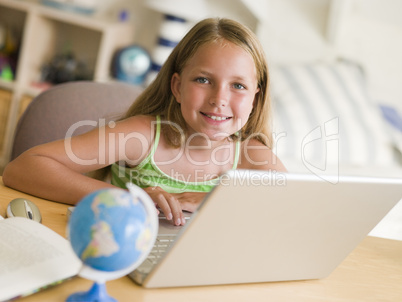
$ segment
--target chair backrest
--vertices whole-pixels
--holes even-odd
[[[67,132],[71,126],[81,121],[92,121],[92,123],[86,122],[84,126],[77,127],[72,136],[77,135],[88,131],[96,127],[100,119],[105,119],[106,122],[120,118],[142,91],[142,88],[122,82],[105,83],[91,82],[84,81],[82,82],[71,82],[55,86],[34,98],[20,119],[17,125],[14,138],[11,155],[11,160],[15,158],[26,150],[37,145],[65,138]]]

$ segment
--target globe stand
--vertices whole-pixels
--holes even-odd
[[[66,302],[117,302],[117,300],[110,296],[107,292],[105,285],[105,283],[102,283],[94,282],[93,286],[86,292],[78,292],[71,295],[67,298]]]

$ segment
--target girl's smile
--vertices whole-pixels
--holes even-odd
[[[246,123],[253,108],[256,93],[258,93],[256,71],[255,64],[251,55],[242,48],[225,40],[220,40],[202,45],[188,61],[180,74],[174,73],[171,83],[172,91],[176,99],[181,105],[181,111],[190,133],[202,133],[212,140],[220,140],[224,137],[227,137],[240,130]]]
[[[225,122],[231,119],[233,117],[228,116],[218,115],[213,113],[209,113],[199,112],[203,115],[204,115],[208,122],[215,122],[219,123],[221,122]],[[211,120],[213,121],[210,121]]]

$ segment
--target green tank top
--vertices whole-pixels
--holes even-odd
[[[112,176],[111,179],[112,184],[122,188],[126,188],[125,184],[129,181],[142,188],[158,186],[169,193],[198,192],[208,192],[219,183],[219,178],[215,178],[210,180],[199,182],[191,182],[185,181],[171,177],[159,169],[154,160],[154,156],[159,142],[160,136],[161,125],[159,116],[156,116],[157,124],[154,143],[148,156],[136,167],[129,167],[121,165],[117,163],[112,164],[111,171]],[[236,169],[238,164],[240,153],[240,141],[236,141],[236,146],[234,163],[232,169]]]

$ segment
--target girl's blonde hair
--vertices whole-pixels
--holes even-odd
[[[126,113],[125,118],[137,115],[160,115],[162,119],[169,122],[163,124],[163,133],[168,143],[175,147],[180,147],[186,138],[182,136],[186,131],[186,124],[181,114],[180,105],[175,99],[171,91],[171,79],[174,73],[180,74],[187,62],[195,53],[201,45],[212,42],[226,40],[242,48],[252,56],[256,68],[259,91],[256,95],[254,106],[247,122],[237,135],[232,135],[233,140],[252,138],[256,139],[272,149],[272,136],[270,123],[271,105],[269,94],[269,75],[265,55],[258,40],[252,31],[238,22],[228,19],[210,18],[199,21],[185,36],[174,49],[162,67],[156,78],[143,92],[136,100]]]

